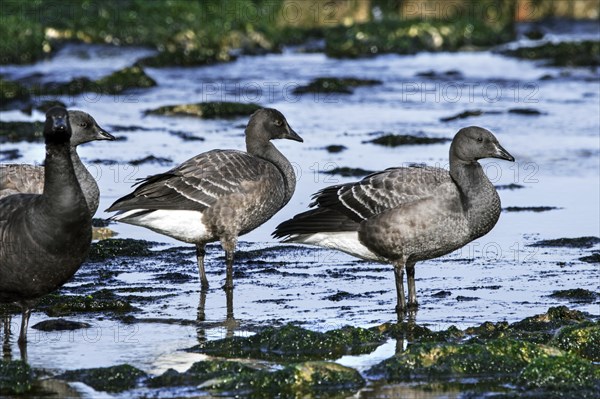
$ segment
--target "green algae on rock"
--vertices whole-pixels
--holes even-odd
[[[551,294],[549,296],[553,298],[568,300],[574,302],[592,302],[599,298],[600,296],[598,293],[588,290],[580,288],[575,289],[561,290],[555,291]]]
[[[144,372],[128,364],[124,364],[110,367],[73,370],[67,371],[58,377],[66,380],[82,382],[87,385],[98,391],[110,392],[115,393],[135,388],[139,380],[147,375]]]
[[[19,141],[34,142],[43,141],[43,123],[39,122],[8,122],[0,121],[0,144],[3,144],[11,142],[21,142]]]
[[[310,360],[320,360],[333,359],[348,354],[356,354],[369,353],[385,340],[384,336],[374,331],[361,328],[347,326],[340,329],[331,330],[324,333],[311,331],[291,324],[279,328],[269,327],[251,337],[233,337],[208,342],[190,349],[190,350],[217,356],[230,358],[234,357],[284,361],[288,362]]]
[[[124,68],[104,77],[94,81],[86,77],[78,77],[66,83],[51,83],[40,86],[33,87],[32,91],[39,95],[67,95],[71,96],[87,92],[92,92],[102,94],[119,94],[131,89],[146,88],[156,86],[156,82],[146,74],[138,64]]]
[[[555,247],[578,248],[590,248],[596,245],[600,244],[600,238],[593,236],[584,236],[586,237],[568,238],[551,239],[545,240],[541,240],[529,245],[529,246],[544,247]]]
[[[600,323],[583,322],[579,324],[562,328],[554,338],[548,344],[569,352],[575,353],[583,358],[596,362],[600,362]]]
[[[346,78],[324,77],[320,77],[314,79],[306,85],[297,87],[293,91],[294,94],[316,93],[328,93],[351,94],[354,88],[358,87],[379,85],[383,83],[379,80],[371,79],[363,79],[347,77]]]
[[[515,375],[534,359],[541,356],[560,355],[560,350],[531,343],[518,341],[510,339],[498,339],[489,341],[483,344],[478,343],[462,344],[421,344],[410,346],[406,352],[401,353],[374,366],[367,372],[372,375],[382,375],[388,381],[407,381],[423,379],[449,379],[457,377],[473,377],[484,378],[489,377],[497,380],[508,379],[511,375]]]
[[[180,373],[173,369],[169,369],[161,375],[148,380],[147,385],[154,388],[161,387],[199,385],[204,382],[217,378],[225,378],[249,373],[253,375],[257,370],[239,362],[218,360],[211,360],[209,361],[203,361],[194,363],[187,371]]]
[[[221,380],[217,379],[204,385],[212,390],[230,392],[240,391],[245,393],[252,392],[251,396],[264,397],[271,397],[276,394],[294,397],[299,397],[299,395],[324,394],[333,391],[336,395],[349,394],[364,386],[365,382],[359,373],[354,369],[330,362],[318,361],[309,361],[302,363],[289,365],[280,370],[272,371],[261,370],[250,374],[243,373]]]
[[[88,255],[87,261],[92,262],[100,262],[109,259],[119,257],[143,257],[150,256],[154,253],[149,249],[152,247],[161,244],[159,243],[145,240],[127,239],[107,239],[92,244],[90,251]]]
[[[504,50],[500,53],[509,56],[523,59],[534,60],[548,60],[547,65],[552,66],[566,66],[571,67],[600,66],[600,41],[596,41],[586,40],[586,41],[552,43],[546,43],[540,46],[526,47],[520,47],[516,49],[510,49]]]
[[[70,295],[50,294],[43,297],[38,306],[38,309],[53,317],[66,315],[81,312],[128,312],[134,309],[126,299],[119,297],[109,290],[104,289],[95,292],[89,295]]]
[[[526,389],[539,388],[553,392],[560,391],[574,393],[582,389],[598,387],[600,383],[600,368],[591,364],[590,362],[570,354],[562,356],[538,357],[528,364],[523,370],[518,378],[518,385]]]
[[[0,104],[4,107],[8,103],[12,101],[19,100],[29,100],[30,94],[28,90],[23,86],[19,83],[0,78]]]
[[[101,93],[118,94],[123,92],[126,90],[134,88],[147,88],[156,86],[156,81],[149,77],[141,67],[137,64],[132,66],[124,68],[94,82],[100,89]]]
[[[0,360],[0,395],[21,395],[31,391],[33,388],[34,379],[33,372],[29,365],[22,361],[14,361]]]
[[[445,138],[434,138],[421,136],[405,135],[387,134],[371,140],[366,141],[363,143],[371,143],[391,147],[395,147],[403,145],[419,145],[434,144],[443,143],[451,141],[451,139]]]
[[[146,114],[172,116],[192,116],[207,119],[230,118],[249,116],[262,106],[252,103],[222,102],[200,102],[202,103],[172,105],[164,106],[154,109],[146,111]]]

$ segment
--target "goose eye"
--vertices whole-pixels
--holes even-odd
[[[483,143],[483,138],[482,137],[478,137],[477,140],[477,141],[481,143],[482,141]]]
[[[275,125],[279,127],[283,125],[283,124],[282,120],[276,120],[275,123]]]
[[[82,122],[79,124],[81,126],[79,127],[86,128],[89,126],[87,122]]]

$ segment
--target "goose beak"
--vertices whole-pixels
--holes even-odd
[[[68,130],[69,126],[68,120],[65,114],[65,116],[60,115],[62,116],[55,116],[52,118],[53,128],[55,130],[59,130],[64,131]]]
[[[513,162],[515,161],[515,158],[499,144],[496,144],[496,150],[492,157],[507,160]]]
[[[97,127],[97,140],[108,140],[113,141],[117,139],[111,134],[105,130],[98,126]]]
[[[288,124],[287,126],[287,131],[283,136],[282,138],[286,139],[295,140],[293,141],[303,142],[303,140]]]

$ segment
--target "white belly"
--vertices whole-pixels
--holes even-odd
[[[359,241],[358,232],[322,232],[324,233],[306,234],[297,236],[291,238],[287,241],[313,245],[339,250],[362,259],[383,262],[387,262],[385,259],[377,255],[371,251]]]
[[[196,243],[213,241],[214,239],[203,222],[203,214],[197,211],[181,210],[157,210],[139,215],[135,215],[143,210],[131,210],[114,216],[110,219],[125,223],[145,227],[158,233],[163,234],[181,241],[189,243]]]

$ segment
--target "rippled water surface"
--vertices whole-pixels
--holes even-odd
[[[599,266],[577,260],[598,249],[540,248],[527,246],[540,239],[600,235],[600,140],[600,86],[596,70],[552,68],[487,52],[421,54],[414,56],[388,55],[366,60],[332,60],[321,54],[303,54],[288,50],[282,54],[241,58],[234,63],[197,68],[146,69],[159,86],[116,96],[92,94],[58,98],[71,108],[85,110],[121,141],[88,143],[77,151],[97,177],[102,192],[100,210],[128,192],[135,179],[162,171],[204,151],[216,148],[244,149],[243,128],[247,120],[199,120],[194,118],[145,116],[143,111],[163,105],[216,100],[254,102],[281,110],[305,142],[280,141],[275,144],[294,163],[298,177],[296,192],[289,204],[270,221],[241,239],[240,250],[262,249],[277,245],[269,236],[278,223],[306,209],[311,194],[328,185],[354,180],[320,173],[341,165],[374,170],[416,162],[447,167],[449,143],[389,148],[364,142],[385,132],[451,138],[461,126],[478,125],[490,129],[518,162],[482,161],[488,175],[496,185],[519,184],[521,189],[499,191],[504,207],[552,206],[558,209],[542,212],[503,212],[496,227],[488,234],[447,257],[418,263],[416,271],[420,307],[416,321],[437,330],[453,324],[462,328],[486,321],[515,321],[563,303],[547,296],[557,289],[582,288],[599,291]],[[370,326],[394,320],[395,289],[391,266],[359,261],[342,253],[298,246],[286,251],[262,251],[259,264],[244,260],[236,265],[234,304],[235,323],[225,322],[224,259],[218,244],[208,248],[207,267],[211,288],[205,300],[206,321],[195,323],[200,294],[193,249],[189,246],[189,262],[179,263],[142,259],[117,275],[121,285],[161,287],[176,295],[144,305],[137,317],[154,322],[127,324],[88,314],[68,318],[93,323],[94,329],[45,336],[30,330],[29,361],[35,368],[71,369],[128,363],[154,374],[172,367],[183,370],[203,356],[179,351],[203,340],[248,333],[249,327],[295,322],[316,330],[326,330],[344,325]],[[144,49],[113,49],[100,46],[72,45],[63,49],[54,59],[31,66],[0,66],[0,72],[12,80],[36,74],[43,81],[65,81],[80,75],[97,78],[128,65],[150,52]],[[383,80],[380,86],[359,88],[351,95],[294,95],[292,89],[318,76],[348,76]],[[397,343],[391,340],[371,355],[342,357],[340,363],[363,369],[392,355]],[[110,226],[123,238],[147,239],[177,246],[183,245],[146,229],[115,223]],[[17,161],[31,163],[43,161],[44,145],[21,143],[3,145],[3,149],[18,148],[23,156]],[[164,282],[154,276],[167,268],[193,277],[182,283]],[[169,165],[145,164],[135,167],[127,162],[150,155],[171,159]],[[472,109],[495,112],[444,123],[439,119]],[[35,112],[30,118],[17,110],[2,112],[2,120],[42,120],[43,114]],[[365,398],[373,392],[411,395],[409,387],[376,387],[365,390]],[[417,73],[458,71],[461,77],[419,78]],[[507,112],[514,108],[536,108],[542,115],[524,115]],[[598,303],[568,305],[598,315]],[[343,144],[348,150],[330,155],[323,147],[332,144]],[[176,132],[202,137],[205,141],[184,141]],[[47,318],[43,313],[33,312],[31,325]],[[442,299],[432,295],[444,289],[452,294]],[[117,160],[117,164],[90,163],[96,160]],[[101,210],[95,217],[109,217]]]

